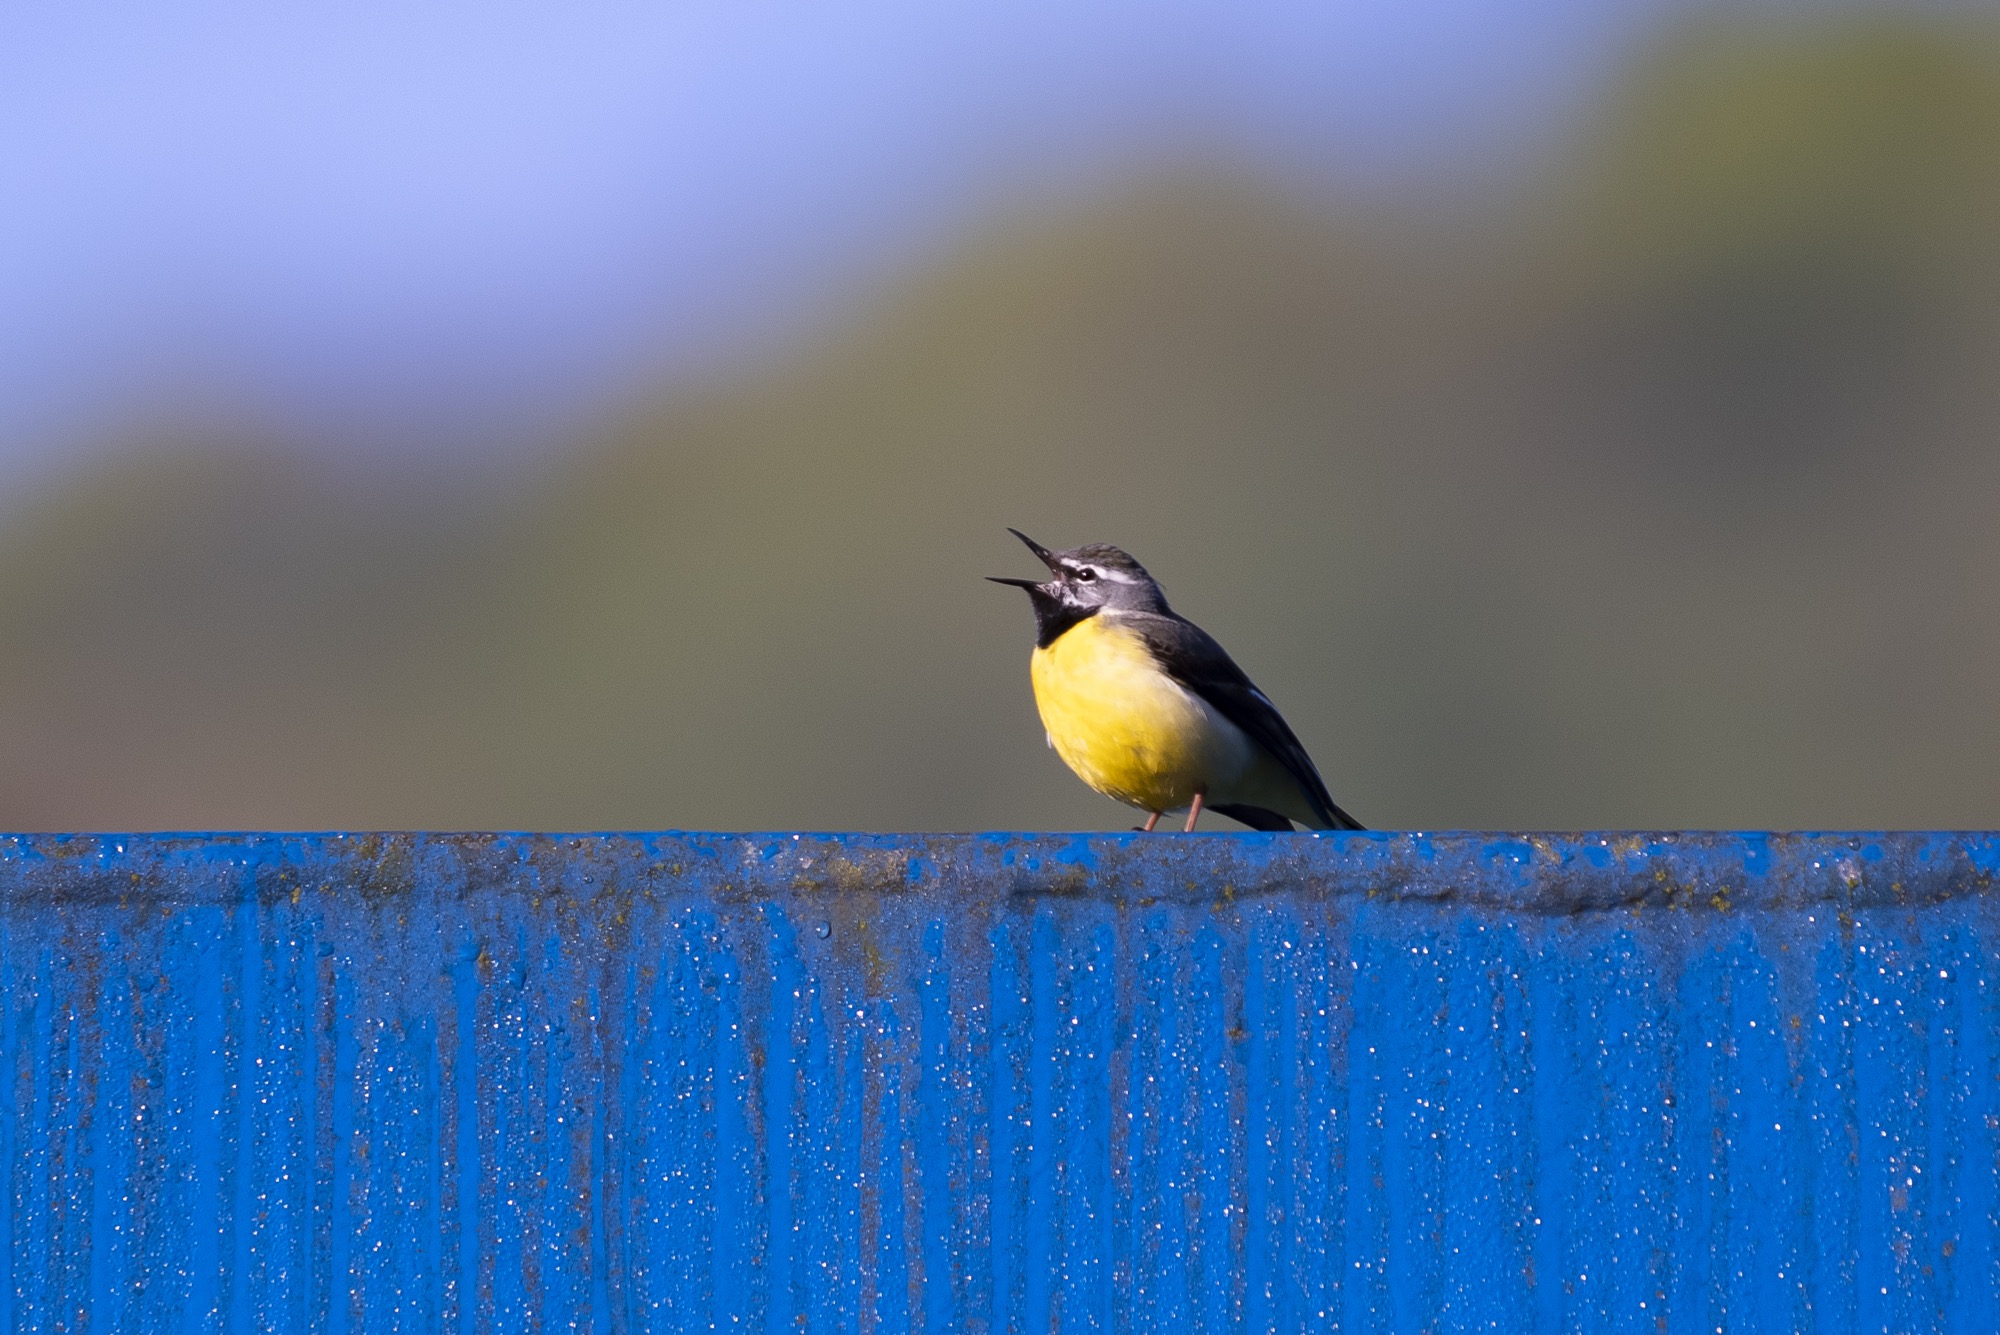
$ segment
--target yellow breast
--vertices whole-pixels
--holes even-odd
[[[1051,746],[1092,789],[1146,811],[1168,811],[1188,805],[1197,791],[1214,793],[1234,782],[1254,758],[1247,738],[1199,698],[1162,673],[1138,636],[1105,613],[1082,621],[1032,657],[1032,678],[1039,711]]]

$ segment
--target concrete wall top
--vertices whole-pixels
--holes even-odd
[[[252,884],[263,894],[311,884],[372,896],[401,890],[602,893],[666,891],[733,898],[802,893],[941,894],[995,898],[1076,895],[1113,902],[1164,901],[1196,903],[1273,894],[1358,895],[1549,913],[1625,908],[1775,908],[1815,903],[1885,906],[1925,903],[1986,890],[2000,869],[2000,834],[1845,832],[1346,833],[1281,835],[708,833],[387,833],[200,833],[0,835],[0,893],[13,898],[230,898]]]

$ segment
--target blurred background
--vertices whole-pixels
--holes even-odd
[[[9,11],[0,78],[0,827],[1126,828],[1131,814],[1087,792],[1044,747],[1028,684],[1027,600],[979,577],[1036,572],[1006,524],[1055,547],[1110,540],[1134,552],[1281,704],[1346,807],[1378,827],[2000,826],[2000,24],[1988,4],[1698,3],[1694,0],[966,0],[601,0],[497,6],[452,0],[72,6],[41,0]]]

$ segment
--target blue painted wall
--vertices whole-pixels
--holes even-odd
[[[1,839],[0,1331],[681,1331],[1979,1331],[2000,1329],[1994,1198],[2000,1141],[1997,837],[1993,836],[152,836]]]

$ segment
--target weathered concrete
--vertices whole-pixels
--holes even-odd
[[[762,1330],[1993,1331],[2000,1302],[1994,1195],[1999,1144],[1996,835],[1366,836],[279,835],[24,837],[0,841],[0,1185],[0,1330]]]

